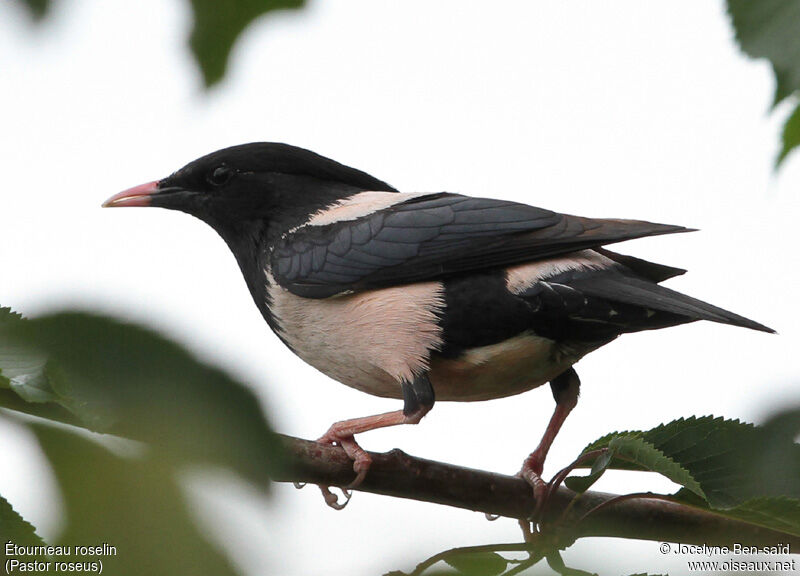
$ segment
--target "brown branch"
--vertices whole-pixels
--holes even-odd
[[[676,503],[654,498],[623,499],[618,502],[597,508],[618,495],[589,491],[573,502],[575,493],[562,486],[552,497],[548,507],[554,515],[562,513],[572,501],[570,517],[579,518],[593,509],[598,508],[569,529],[572,537],[602,536],[731,547],[733,543],[755,546],[771,546],[788,543],[793,549],[800,549],[800,538]],[[372,467],[358,490],[384,495],[440,504],[517,519],[527,519],[535,507],[533,494],[527,483],[520,478],[417,458],[398,450],[385,453],[370,453],[373,459]],[[288,456],[288,467],[274,480],[286,482],[302,482],[345,487],[354,477],[352,462],[341,448],[285,436],[283,440]]]

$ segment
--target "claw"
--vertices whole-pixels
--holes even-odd
[[[353,469],[356,475],[353,481],[346,486],[349,488],[357,488],[363,481],[372,463],[372,459],[369,455],[355,440],[353,434],[342,434],[337,432],[335,425],[324,435],[317,441],[341,446],[353,461]]]
[[[497,514],[485,513],[484,515],[487,521],[491,521],[489,522],[495,521],[501,517],[499,514]]]
[[[345,508],[352,497],[351,490],[357,488],[364,480],[371,465],[372,460],[368,453],[361,448],[355,440],[353,434],[340,434],[335,425],[325,434],[317,442],[341,446],[353,461],[353,469],[356,474],[355,479],[345,487],[340,488],[346,500],[341,504],[337,495],[332,492],[328,486],[320,486],[324,498],[327,505],[336,510],[341,510]]]
[[[346,500],[341,504],[337,495],[332,492],[328,486],[319,486],[326,504],[331,508],[335,510],[342,510],[347,506],[353,494],[349,490],[341,489]]]
[[[349,489],[354,489],[360,486],[367,474],[369,468],[365,468],[357,473],[356,478],[350,483],[345,487]]]
[[[353,441],[355,445],[354,456],[354,461],[353,468],[356,473],[356,477],[346,488],[354,489],[361,485],[367,474],[372,464],[372,459],[367,452],[362,449]]]
[[[541,519],[540,517],[550,493],[547,485],[541,476],[542,467],[537,460],[529,457],[524,463],[522,468],[517,475],[526,481],[532,487],[534,496],[535,506],[532,516],[532,518],[537,525]]]
[[[532,528],[531,523],[525,520],[520,519],[518,522],[523,535],[523,541],[527,543],[533,543],[535,531]]]
[[[353,462],[353,469],[356,475],[353,481],[348,484],[343,490],[346,500],[343,504],[339,503],[337,498],[327,486],[320,486],[326,503],[333,508],[339,510],[346,506],[351,496],[350,490],[358,487],[364,480],[372,463],[372,458],[355,440],[354,435],[374,429],[410,423],[417,423],[430,408],[430,405],[421,405],[418,410],[408,415],[404,414],[403,410],[337,422],[333,424],[323,436],[319,438],[318,442],[342,447]]]
[[[302,482],[293,482],[294,487],[299,490],[299,489],[303,489],[307,484],[308,483]]]

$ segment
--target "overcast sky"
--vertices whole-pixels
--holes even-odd
[[[774,84],[768,65],[740,55],[721,2],[613,2],[315,0],[304,10],[261,19],[239,40],[224,84],[207,93],[184,44],[191,25],[187,1],[151,0],[124,3],[99,0],[60,0],[44,25],[35,29],[17,5],[0,3],[0,107],[3,223],[0,229],[0,303],[31,316],[68,306],[99,310],[154,326],[257,389],[278,431],[314,439],[336,420],[400,408],[399,402],[373,398],[331,381],[292,355],[262,322],[228,249],[209,227],[183,214],[156,210],[100,210],[101,201],[123,188],[162,177],[202,154],[236,143],[261,140],[294,143],[366,171],[404,191],[447,191],[509,199],[584,216],[636,218],[700,228],[698,233],[631,241],[618,250],[690,270],[667,285],[772,326],[778,337],[706,322],[622,338],[579,362],[583,396],[548,457],[546,476],[570,462],[587,443],[614,429],[646,429],[682,416],[713,414],[756,422],[798,396],[798,263],[794,245],[800,205],[800,154],[772,172],[786,106],[769,113]],[[218,477],[199,486],[204,516],[233,551],[234,560],[255,574],[264,562],[279,574],[376,574],[411,567],[426,556],[453,546],[520,540],[515,521],[489,523],[479,514],[358,493],[344,513],[325,509],[317,490],[280,487],[273,502],[262,501],[245,487]],[[439,403],[419,426],[376,431],[361,438],[364,448],[381,451],[399,447],[411,454],[511,474],[536,444],[554,406],[547,387],[510,399],[474,404]],[[0,492],[48,538],[58,533],[50,511],[59,497],[31,437],[0,420],[4,451],[0,467]],[[661,561],[655,543],[614,543],[618,570],[643,571]],[[610,541],[596,539],[575,545],[564,557],[583,569],[593,569],[592,557],[608,554]],[[667,484],[609,474],[598,487],[607,490],[670,489]]]

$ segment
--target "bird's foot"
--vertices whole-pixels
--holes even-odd
[[[344,488],[341,488],[343,494],[345,498],[344,502],[339,503],[339,497],[330,490],[330,486],[322,485],[318,485],[321,491],[326,504],[330,507],[336,510],[343,510],[349,502],[352,496],[352,492]],[[294,487],[299,490],[304,488],[306,486],[306,482],[293,482]]]
[[[539,523],[550,493],[548,485],[542,478],[544,459],[538,450],[532,453],[528,458],[526,458],[521,469],[517,475],[523,479],[532,487],[534,496],[535,506],[532,516],[535,524]]]
[[[331,491],[329,486],[320,485],[319,487],[325,501],[326,505],[335,510],[343,510],[349,502],[352,496],[352,491],[342,488],[342,492],[345,498],[344,502],[339,502],[339,497]]]
[[[353,462],[353,467],[356,477],[346,488],[353,489],[359,486],[363,481],[372,463],[372,458],[355,440],[353,433],[348,430],[340,423],[336,423],[317,441],[322,443],[341,446]]]
[[[330,486],[319,485],[326,504],[336,510],[342,510],[347,506],[352,496],[352,490],[360,485],[366,476],[372,462],[370,455],[355,441],[353,433],[345,429],[340,422],[333,425],[318,441],[322,443],[341,446],[353,462],[353,468],[356,476],[352,482],[341,489],[345,499],[340,503],[338,495],[331,491]]]

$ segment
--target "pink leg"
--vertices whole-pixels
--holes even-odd
[[[524,476],[527,472],[541,477],[545,460],[551,446],[555,438],[567,417],[577,403],[576,401],[569,404],[561,404],[557,406],[538,446],[528,457],[524,462],[522,471]]]
[[[369,470],[372,460],[368,453],[356,442],[354,435],[376,429],[404,424],[417,424],[430,409],[430,407],[421,406],[417,411],[407,415],[401,410],[387,413],[341,421],[334,423],[324,435],[318,439],[318,442],[340,445],[354,462],[353,467],[357,477],[347,487],[354,488],[360,485]],[[327,504],[337,509],[342,507],[327,487],[321,487]]]
[[[540,510],[545,492],[545,484],[541,477],[545,460],[551,446],[567,417],[577,404],[580,382],[574,370],[570,369],[551,383],[557,403],[556,407],[543,436],[538,446],[525,460],[519,475],[533,487],[537,510]]]

